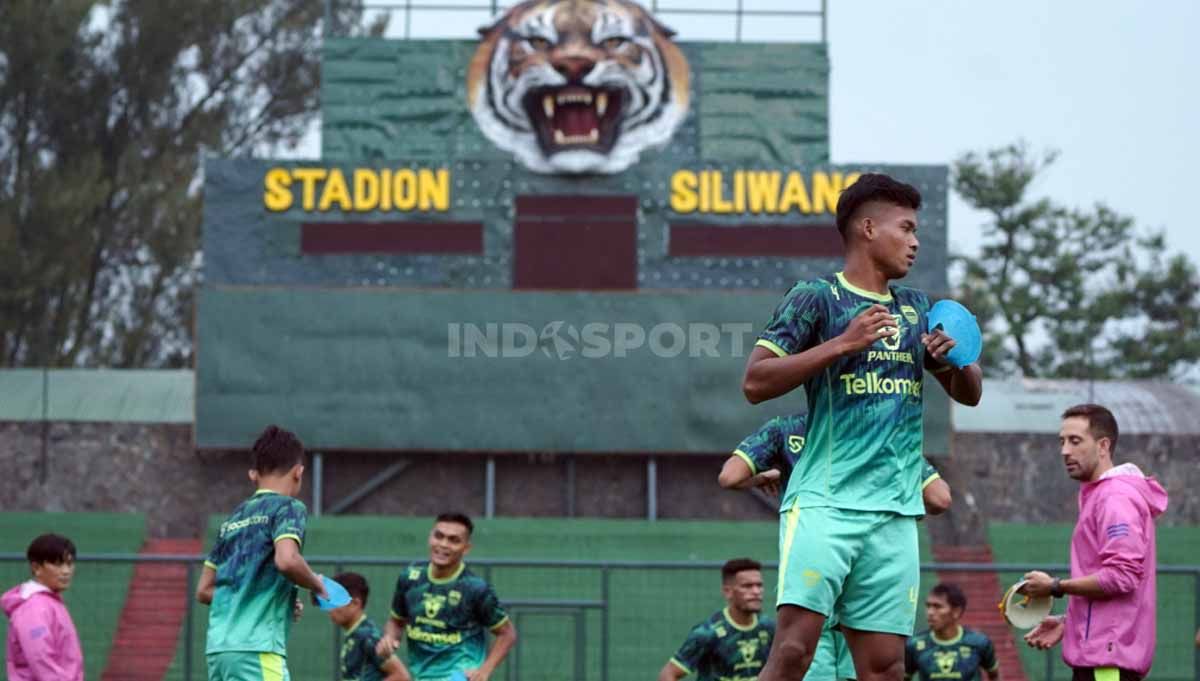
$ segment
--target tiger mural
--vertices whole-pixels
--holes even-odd
[[[512,153],[524,166],[538,173],[619,173],[635,163],[643,150],[667,144],[686,115],[689,103],[689,68],[683,53],[671,39],[674,34],[632,0],[528,0],[512,7],[490,26],[481,29],[482,40],[467,69],[467,101],[474,118],[484,135],[500,148]]]

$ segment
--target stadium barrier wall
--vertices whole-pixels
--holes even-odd
[[[711,576],[720,569],[721,562],[546,561],[493,559],[472,561],[472,567],[493,583],[517,625],[521,641],[495,677],[507,681],[603,681],[651,677],[674,652],[690,628],[720,607],[719,589]],[[1159,624],[1154,679],[1171,681],[1200,678],[1200,649],[1194,648],[1192,634],[1200,624],[1200,565],[1159,566]],[[203,657],[205,618],[190,596],[204,557],[192,555],[83,554],[76,581],[88,580],[91,565],[131,565],[138,562],[186,565],[189,589],[176,658],[163,680],[189,681],[206,677]],[[335,677],[341,633],[312,607],[294,627],[289,647],[289,667],[293,679],[305,681]],[[314,569],[330,574],[352,569],[367,574],[374,587],[367,611],[379,622],[386,616],[392,576],[414,559],[355,556],[310,556]],[[923,563],[922,594],[937,580],[937,574],[996,572],[1004,585],[1031,569],[1062,573],[1069,567],[1061,564],[967,563]],[[1022,652],[1027,677],[1041,681],[1070,678],[1060,659],[1060,647],[1046,653]],[[0,553],[0,568],[9,573],[26,559],[21,553]],[[764,563],[767,599],[774,590],[777,563]],[[1191,622],[1181,615],[1190,603]],[[1173,617],[1164,622],[1165,611]]]

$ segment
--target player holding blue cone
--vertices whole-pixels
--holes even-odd
[[[921,197],[918,189],[881,174],[864,174],[840,195],[836,223],[846,249],[845,267],[841,272],[796,284],[780,303],[748,360],[742,391],[752,404],[779,397],[803,385],[810,411],[805,455],[798,460],[781,505],[780,582],[775,643],[759,681],[800,681],[809,668],[826,620],[835,617],[845,634],[860,681],[902,681],[904,669],[904,644],[914,627],[919,577],[916,518],[924,513],[920,490],[923,444],[923,390],[928,369],[955,401],[974,406],[982,396],[982,374],[977,364],[959,368],[945,360],[956,343],[942,330],[929,331],[929,298],[921,291],[893,284],[912,269],[920,246],[916,235]]]
[[[294,433],[269,425],[253,445],[250,478],[259,487],[253,496],[242,502],[220,527],[218,538],[209,553],[197,587],[196,600],[210,606],[206,650],[209,681],[285,681],[290,678],[286,663],[286,645],[297,604],[297,586],[309,589],[319,597],[329,599],[320,576],[313,572],[301,554],[306,528],[306,507],[296,498],[302,490],[304,447]]]

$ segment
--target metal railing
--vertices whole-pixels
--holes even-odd
[[[520,641],[496,675],[497,679],[528,681],[573,679],[583,681],[652,677],[676,649],[690,627],[720,605],[715,575],[719,572],[720,562],[557,561],[492,559],[470,561],[470,567],[495,586],[520,633]],[[134,564],[183,565],[186,582],[174,590],[182,601],[173,607],[182,613],[175,657],[164,679],[187,681],[206,678],[203,656],[206,619],[191,595],[204,557],[191,555],[80,554],[75,582],[67,598],[88,655],[108,656],[102,643],[112,645],[119,615],[127,600],[126,587],[133,589]],[[1200,565],[1158,567],[1160,607],[1154,679],[1200,679],[1200,650],[1193,648],[1191,634],[1200,624]],[[293,631],[289,647],[289,668],[296,681],[336,678],[341,633],[314,610],[306,613]],[[369,611],[386,613],[396,571],[420,559],[309,556],[313,568],[331,575],[349,569],[367,574],[373,587]],[[924,591],[936,581],[936,573],[997,573],[1003,586],[1033,568],[1064,575],[1068,565],[929,563],[921,565]],[[1057,648],[1046,653],[1024,650],[1025,668],[1031,680],[1070,679]],[[0,576],[7,585],[28,577],[23,554],[0,552]],[[773,581],[777,564],[763,564],[768,586]],[[71,599],[73,590],[90,589],[86,602]],[[569,626],[548,626],[540,620],[566,620]],[[110,594],[110,601],[98,603],[95,594]],[[98,666],[89,665],[89,677],[99,677]],[[971,604],[971,608],[994,608],[994,603]],[[1176,622],[1191,610],[1186,626]],[[1177,626],[1162,627],[1165,617]],[[1041,654],[1045,663],[1030,662]],[[1040,665],[1041,677],[1032,671]]]
[[[747,8],[746,4],[754,0],[726,0],[726,7],[687,7],[678,0],[641,0],[641,4],[659,18],[668,21],[674,18],[732,18],[734,23],[733,40],[740,43],[744,38],[756,39],[755,35],[745,36],[745,19],[795,20],[819,25],[819,43],[827,42],[827,0],[817,0],[812,3],[813,9],[771,9]],[[413,14],[444,13],[449,17],[460,17],[465,20],[471,14],[479,15],[486,12],[488,17],[494,17],[519,2],[491,0],[475,2],[436,2],[429,0],[366,0],[360,5],[367,17],[373,18],[382,14],[388,17],[388,31],[384,34],[394,37],[413,38]],[[350,5],[344,0],[325,0],[326,24],[336,37],[338,31],[333,18],[337,9]],[[444,26],[436,34],[421,37],[459,37],[472,34],[477,26],[470,26],[470,31],[456,32],[451,21],[451,27]],[[402,34],[390,32],[391,18],[398,14],[403,16],[404,26]]]

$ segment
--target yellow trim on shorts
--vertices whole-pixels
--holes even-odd
[[[1100,667],[1094,669],[1095,681],[1119,681],[1120,677],[1120,670],[1116,667]]]
[[[800,510],[799,506],[794,506],[788,511],[783,545],[781,549],[780,564],[778,569],[777,602],[782,596],[784,592],[784,587],[790,555],[792,545],[799,518]]]
[[[769,350],[780,357],[785,357],[789,354],[778,345],[766,339],[758,339],[756,342],[756,346],[763,347]]]
[[[694,671],[690,669],[685,665],[674,657],[673,657],[668,661],[687,674],[692,674]]]
[[[283,657],[277,654],[263,652],[259,654],[259,660],[261,668],[263,681],[283,681],[284,677],[284,661]]]
[[[757,468],[751,457],[740,449],[735,449],[733,455],[741,458],[749,467],[752,476],[757,474]]]

